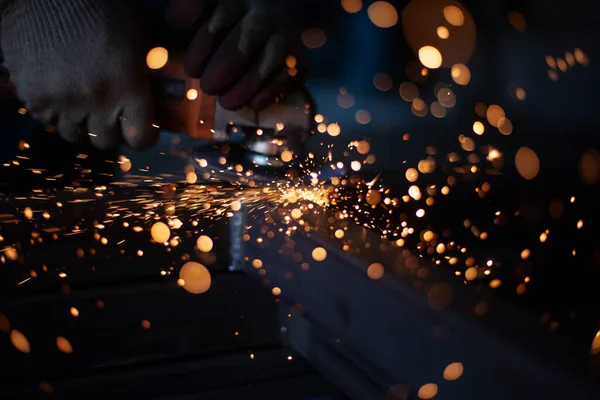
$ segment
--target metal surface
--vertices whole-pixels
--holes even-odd
[[[279,287],[286,302],[293,305],[287,328],[292,346],[354,399],[385,398],[399,392],[404,393],[399,398],[417,398],[417,393],[424,384],[433,383],[437,385],[437,398],[531,399],[598,398],[598,389],[576,377],[569,367],[569,347],[539,325],[537,320],[494,297],[488,290],[475,290],[450,274],[418,258],[409,251],[405,252],[368,230],[349,222],[343,242],[333,238],[332,233],[343,223],[326,210],[314,206],[314,213],[305,213],[302,217],[309,232],[298,228],[289,236],[279,235],[269,242],[268,250],[256,241],[256,233],[249,232],[252,238],[247,244],[248,260],[261,259],[267,272],[264,277],[256,276],[270,286]],[[452,381],[442,378],[446,366],[456,362],[461,362],[465,369],[459,379]],[[367,277],[367,269],[373,262],[385,265],[385,275],[376,281]],[[315,262],[310,255],[315,247],[323,247],[328,252],[325,262]],[[273,231],[285,223],[272,214],[279,224],[271,227]],[[302,261],[293,260],[291,254],[302,253]],[[247,265],[247,271],[255,276],[257,270]],[[258,221],[264,221],[263,215],[250,216]],[[341,249],[343,243],[351,245],[346,252]],[[375,387],[379,395],[372,396]]]

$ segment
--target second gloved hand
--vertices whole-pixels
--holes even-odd
[[[188,75],[201,79],[201,90],[211,95],[218,95],[221,105],[228,109],[234,110],[246,105],[258,110],[274,102],[278,97],[299,87],[305,71],[294,36],[289,32],[282,15],[278,10],[276,0],[170,0],[170,5],[167,11],[167,21],[172,28],[182,30],[195,30],[195,35],[189,47],[185,67]]]
[[[102,149],[114,147],[123,139],[134,148],[147,147],[156,141],[158,133],[152,126],[154,107],[148,83],[145,76],[144,51],[140,44],[138,27],[135,23],[135,14],[124,0],[4,0],[0,2],[3,7],[1,29],[1,41],[6,67],[21,99],[34,117],[46,124],[56,124],[61,136],[70,141],[75,141],[89,135],[93,144]]]

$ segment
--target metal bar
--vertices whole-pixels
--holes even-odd
[[[495,399],[562,398],[598,398],[596,389],[575,377],[562,363],[568,362],[568,348],[531,317],[493,297],[488,290],[476,290],[465,285],[449,273],[433,266],[409,252],[405,252],[373,233],[350,222],[343,241],[332,238],[333,233],[342,222],[330,212],[314,206],[313,212],[304,215],[304,227],[310,226],[310,230],[296,229],[289,235],[275,235],[267,245],[257,240],[257,228],[249,231],[251,238],[247,245],[248,262],[259,258],[266,272],[261,278],[266,284],[280,288],[284,299],[294,305],[295,312],[313,323],[315,329],[340,342],[352,352],[353,357],[345,356],[343,348],[338,350],[345,360],[352,359],[353,367],[374,380],[383,396],[399,384],[408,387],[408,398],[416,398],[418,391],[432,389],[434,383],[440,399],[464,397]],[[460,378],[452,381],[442,378],[448,365],[458,362],[465,368]],[[380,280],[367,278],[367,267],[373,263],[382,263],[386,272]],[[313,339],[291,340],[319,368],[325,367],[307,352]],[[316,247],[323,247],[327,252],[327,259],[320,263],[308,258]],[[342,389],[350,395],[355,392],[356,381],[350,375]],[[286,228],[284,219],[271,214],[277,221],[268,229],[275,231],[280,227]],[[255,221],[265,221],[265,215],[250,215]],[[298,252],[303,256],[300,262],[292,256]],[[256,269],[247,265],[247,271],[256,275]],[[341,249],[343,243],[350,244],[348,252]],[[380,371],[386,371],[387,376],[378,375]]]

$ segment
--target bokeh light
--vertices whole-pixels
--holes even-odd
[[[170,237],[171,233],[170,234],[170,229],[166,224],[161,222],[157,222],[152,226],[151,231],[151,235],[154,241],[158,243],[164,243],[168,241]]]
[[[197,245],[198,249],[202,252],[209,252],[212,250],[213,246],[213,242],[211,238],[207,236],[203,235],[197,239]]]
[[[531,149],[527,147],[521,147],[518,151],[515,157],[515,162],[518,173],[524,178],[528,180],[532,180],[538,175],[540,167],[540,162],[536,153]]]
[[[439,68],[442,64],[442,56],[439,50],[432,46],[425,46],[420,49],[418,54],[420,62],[426,67],[431,69],[435,69]]]
[[[368,16],[372,23],[378,27],[383,28],[390,28],[398,23],[398,13],[396,9],[393,5],[386,1],[377,1],[369,6],[368,10]]]
[[[454,64],[451,68],[451,76],[454,82],[460,85],[466,85],[470,82],[471,78],[471,73],[469,69],[466,65],[462,64]]]
[[[151,69],[155,70],[163,68],[167,63],[169,58],[169,54],[166,48],[160,47],[155,47],[149,51],[146,58],[147,66]]]
[[[211,275],[207,268],[201,264],[196,262],[188,262],[180,270],[179,278],[184,289],[188,292],[194,294],[202,294],[209,290],[211,283]]]
[[[454,26],[459,27],[463,25],[465,21],[465,17],[461,9],[456,6],[451,5],[445,7],[443,11],[444,17],[448,23]]]
[[[349,13],[355,13],[359,12],[362,8],[363,7],[362,0],[342,0],[341,3],[344,10]]]
[[[368,267],[367,271],[367,275],[370,279],[375,280],[377,280],[384,276],[384,268],[382,264],[378,263],[373,263]]]
[[[301,37],[303,42],[305,46],[311,49],[317,49],[321,47],[325,44],[327,39],[324,31],[319,28],[314,27],[306,29],[303,33]]]

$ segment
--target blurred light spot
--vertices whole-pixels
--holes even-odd
[[[580,49],[578,48],[574,50],[574,54],[575,60],[579,63],[584,66],[588,66],[589,64],[589,60],[588,56]]]
[[[361,167],[361,163],[358,161],[352,161],[351,164],[351,169],[354,171],[360,171]]]
[[[11,342],[15,348],[19,351],[23,353],[30,353],[31,349],[30,344],[28,340],[25,336],[24,334],[17,330],[12,330],[10,334],[10,338]]]
[[[506,117],[504,110],[500,106],[496,105],[491,105],[487,108],[486,115],[487,119],[491,126],[498,127],[499,123],[501,119]]]
[[[437,395],[438,391],[438,387],[436,384],[432,383],[427,383],[419,388],[418,393],[418,398],[426,400],[431,399]]]
[[[198,249],[202,252],[209,252],[212,250],[213,246],[213,242],[211,238],[203,235],[204,236],[200,236],[197,240],[197,245]]]
[[[598,331],[594,338],[592,342],[591,349],[591,354],[594,355],[599,354],[600,352],[600,331]]]
[[[549,68],[550,67],[552,69],[556,69],[557,66],[556,61],[553,57],[549,56],[545,56],[545,60]]]
[[[557,72],[553,70],[549,70],[548,72],[548,76],[552,81],[556,81],[558,80],[558,76]]]
[[[373,83],[376,88],[381,91],[385,91],[390,90],[393,86],[393,82],[392,77],[388,74],[383,72],[379,72],[374,75],[373,79]]]
[[[397,24],[398,20],[398,13],[395,7],[391,4],[386,1],[377,1],[370,5],[367,11],[369,18],[374,25],[381,28],[389,28]]]
[[[524,260],[528,258],[529,258],[529,257],[531,253],[529,249],[526,249],[522,250],[521,254],[521,258]]]
[[[202,294],[209,290],[211,283],[211,275],[207,268],[201,264],[196,262],[188,262],[181,268],[179,276],[179,280],[183,281],[183,288],[190,293],[195,294]]]
[[[577,229],[581,229],[582,228],[584,224],[583,220],[579,220],[577,223]]]
[[[316,247],[312,252],[312,256],[315,261],[320,262],[326,259],[327,255],[327,251],[324,248],[320,247]]]
[[[168,241],[171,235],[170,228],[165,224],[161,222],[157,222],[152,226],[151,231],[151,235],[154,241],[158,243],[164,243]]]
[[[508,135],[512,134],[513,130],[513,126],[512,123],[509,119],[505,118],[501,118],[498,123],[498,128],[500,132],[504,135]]]
[[[456,104],[456,96],[454,92],[449,88],[442,88],[437,92],[437,96],[440,104],[445,107],[448,108],[454,107]]]
[[[444,26],[439,26],[437,29],[437,34],[439,38],[444,39],[448,39],[450,34],[449,29]]]
[[[493,289],[497,288],[501,286],[502,282],[500,279],[493,279],[489,284],[490,288],[494,288]]]
[[[566,61],[561,58],[557,58],[556,63],[557,63],[557,67],[563,72],[566,72],[568,68]]]
[[[343,108],[350,108],[354,106],[355,102],[355,100],[353,96],[349,93],[339,93],[337,97],[337,101],[339,106]]]
[[[283,162],[290,162],[293,158],[293,152],[286,150],[282,152],[280,157]]]
[[[464,369],[463,364],[459,362],[455,362],[448,365],[444,370],[443,375],[444,379],[451,381],[453,381],[459,379],[462,375],[464,371]]]
[[[368,124],[371,120],[371,116],[369,112],[365,110],[358,110],[355,115],[355,117],[356,121],[360,124]]]
[[[431,69],[435,69],[439,68],[442,64],[442,56],[439,50],[432,46],[425,46],[420,49],[418,53],[420,62],[426,67]]]
[[[345,11],[349,13],[355,13],[359,12],[362,8],[363,4],[362,5],[362,0],[342,0],[342,6]]]
[[[30,220],[33,219],[33,212],[31,208],[30,207],[26,207],[24,210],[24,216],[28,219]]]
[[[194,184],[197,182],[198,178],[197,174],[196,173],[192,171],[193,172],[188,172],[186,175],[186,182],[189,184]]]
[[[516,91],[516,95],[517,99],[522,101],[526,99],[526,91],[522,88],[517,88]]]
[[[232,211],[236,212],[240,210],[242,206],[241,202],[236,200],[231,203],[230,207]]]
[[[339,135],[341,133],[341,129],[339,125],[336,123],[332,123],[327,126],[327,133],[331,136],[335,137]]]
[[[56,341],[56,345],[58,349],[62,352],[66,354],[70,354],[73,353],[73,348],[71,344],[66,338],[62,337],[57,337]]]
[[[410,82],[404,82],[400,85],[399,92],[402,99],[408,102],[412,102],[413,101],[417,98],[419,97],[419,91],[418,87],[414,84]]]
[[[305,46],[312,49],[316,49],[322,47],[326,42],[326,36],[323,30],[316,28],[309,28],[303,32],[301,37],[303,42]]]
[[[475,280],[477,278],[478,274],[478,269],[475,267],[471,267],[467,269],[465,273],[465,278],[469,281]]]
[[[18,259],[18,255],[17,251],[14,247],[10,246],[3,248],[3,253],[0,254],[3,254],[8,260],[12,261],[16,261]]]
[[[471,78],[471,73],[469,68],[464,64],[454,64],[451,68],[451,76],[454,82],[460,85],[466,85],[470,82]]]
[[[186,94],[187,99],[192,100],[196,100],[198,97],[198,91],[195,89],[189,89]]]
[[[141,323],[142,328],[146,330],[149,330],[151,327],[151,323],[147,320],[142,320]]]
[[[524,178],[528,180],[532,180],[538,175],[540,167],[539,159],[536,153],[532,149],[525,147],[521,147],[518,151],[515,157],[515,162],[518,173]]]
[[[419,209],[415,214],[418,218],[421,218],[425,216],[425,211],[423,209]]]
[[[169,54],[166,48],[161,47],[157,47],[150,50],[147,55],[146,59],[147,65],[150,69],[154,69],[154,70],[163,68],[167,63],[169,58]]]
[[[70,313],[73,317],[77,317],[79,316],[79,312],[77,308],[73,307],[70,308]]]
[[[377,191],[372,189],[368,191],[366,196],[366,200],[369,205],[378,205],[381,201],[381,194]]]
[[[377,280],[384,276],[384,268],[382,264],[378,263],[374,263],[369,266],[367,270],[367,275],[370,279],[375,280]]]
[[[339,229],[335,231],[335,237],[338,239],[342,239],[345,235],[344,231],[340,229]]]
[[[432,115],[437,118],[442,118],[446,116],[447,112],[445,107],[441,105],[438,101],[436,101],[431,104],[430,109]]]
[[[592,185],[597,184],[600,180],[600,153],[596,149],[592,148],[587,148],[584,152],[580,160],[579,165],[579,173],[582,180],[585,184]]]
[[[418,179],[418,175],[419,175],[417,170],[413,168],[409,168],[406,172],[405,175],[406,179],[410,182],[414,182]]]
[[[465,18],[463,12],[459,7],[451,5],[444,8],[443,13],[445,18],[451,25],[456,26],[463,26]]]
[[[417,98],[413,100],[412,104],[412,108],[413,108],[417,111],[422,111],[426,109],[426,105],[424,101],[422,99],[418,98]]]
[[[303,214],[301,210],[297,208],[296,208],[291,211],[291,216],[295,219],[297,219],[301,218]]]
[[[280,288],[278,287],[274,287],[272,290],[272,294],[275,296],[280,296],[282,292]]]
[[[259,269],[263,267],[263,262],[259,259],[254,259],[252,262],[252,266],[257,269]]]
[[[485,128],[482,122],[478,121],[476,121],[473,125],[473,131],[478,135],[483,135]]]
[[[359,144],[356,146],[358,154],[365,155],[370,151],[370,143],[364,140],[357,143]]]
[[[130,160],[126,157],[124,156],[120,156],[119,159],[119,164],[120,168],[123,172],[127,172],[131,170],[132,166],[132,164]]]
[[[522,32],[525,32],[527,28],[527,23],[525,18],[523,14],[516,12],[512,11],[508,13],[508,20],[511,26],[515,29]]]

